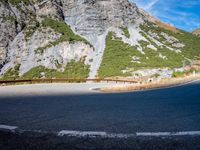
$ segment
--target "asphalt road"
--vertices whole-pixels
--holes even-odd
[[[130,134],[137,132],[172,132],[195,131],[200,131],[200,82],[196,82],[185,85],[169,88],[137,92],[117,93],[107,94],[93,93],[74,95],[76,94],[59,94],[51,93],[44,95],[31,94],[24,96],[13,96],[0,95],[0,124],[3,125],[17,126],[22,129],[27,130],[38,130],[43,131],[58,132],[62,130],[89,131]]]

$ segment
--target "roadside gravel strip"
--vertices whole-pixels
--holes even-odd
[[[30,84],[18,85],[4,86],[0,86],[0,97],[3,96],[33,96],[39,95],[37,96],[65,94],[69,95],[90,94],[94,94],[108,92],[121,92],[136,91],[153,89],[164,88],[179,86],[195,82],[199,82],[200,78],[189,78],[186,80],[179,80],[181,79],[176,80],[161,82],[162,83],[154,82],[146,84],[139,84],[119,83],[88,83],[62,83],[42,84]]]
[[[51,84],[32,84],[20,85],[4,86],[0,86],[0,96],[33,96],[39,95],[37,96],[44,95],[49,95],[68,94],[74,94],[72,95],[78,94],[99,93],[99,91],[93,89],[111,86],[122,85],[127,85],[123,83],[53,83]]]
[[[150,83],[135,84],[123,85],[109,86],[100,88],[99,90],[103,92],[118,92],[135,91],[141,91],[155,89],[164,88],[168,88],[173,87],[180,86],[192,83],[199,82],[200,80],[200,75],[196,76],[191,76],[180,78],[162,79],[164,80],[158,81],[154,81]]]

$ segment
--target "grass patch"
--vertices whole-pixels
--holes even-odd
[[[4,21],[7,22],[5,21],[15,22],[16,20],[17,19],[13,16],[5,16],[1,17],[0,18],[4,19],[2,20]]]
[[[174,71],[172,75],[172,77],[176,78],[177,77],[183,77],[183,76],[191,74],[195,72],[196,73],[200,72],[200,69],[189,69],[191,70],[183,71]]]
[[[180,54],[182,53],[177,53],[168,49],[168,48],[164,46],[162,47],[156,45],[152,40],[148,38],[149,43],[145,41],[139,41],[139,43],[142,47],[144,52],[145,52],[145,56],[149,58],[150,59],[142,60],[147,63],[146,64],[144,67],[157,68],[166,68],[164,67],[173,68],[177,68],[182,66],[182,62],[184,59],[184,57]],[[157,49],[157,51],[151,49],[146,46],[150,44],[150,43],[156,47]],[[166,56],[166,58],[164,59],[160,57],[159,56],[160,53],[162,56]]]
[[[152,75],[151,74],[151,78],[157,78],[161,75],[157,73],[156,73]]]
[[[41,77],[50,78],[79,78],[84,79],[82,78],[87,78],[89,74],[89,66],[84,64],[84,62],[82,61],[76,61],[72,60],[72,61],[68,63],[65,67],[63,72],[58,71],[54,69],[50,69],[46,68],[43,66],[38,66],[33,68],[24,74],[21,78],[26,79],[43,78]]]
[[[13,68],[8,69],[4,74],[1,79],[2,80],[14,80],[19,78],[19,72],[20,64],[17,65]]]
[[[132,74],[130,73],[136,70],[154,68],[175,68],[180,67],[182,66],[182,62],[184,58],[181,54],[170,50],[165,47],[159,47],[149,39],[148,38],[149,42],[145,41],[139,41],[139,43],[143,49],[143,50],[145,54],[143,54],[137,50],[137,46],[131,46],[128,44],[124,43],[121,39],[117,38],[115,33],[111,32],[109,32],[106,38],[106,47],[104,53],[102,62],[98,72],[98,76],[101,78],[119,76],[128,76]],[[150,43],[157,47],[158,51],[156,51],[148,47],[147,47]],[[161,54],[167,58],[165,59],[161,58],[158,54]],[[134,62],[133,57],[135,57],[140,58],[136,61],[138,62]],[[127,70],[124,74],[123,70]]]
[[[25,34],[25,39],[28,40],[29,38],[30,37],[31,37],[36,30],[40,25],[39,22],[35,21],[36,22],[33,22],[25,27],[23,30],[24,36]]]
[[[128,27],[120,27],[120,28],[123,32],[125,37],[126,36],[128,38],[130,38],[130,34],[128,30]]]
[[[180,31],[176,33],[169,30],[167,30],[163,28],[161,28],[152,23],[148,22],[144,24],[139,27],[146,33],[148,33],[150,31],[157,34],[160,38],[161,36],[160,40],[158,39],[156,39],[162,43],[163,43],[163,36],[160,34],[163,32],[169,35],[174,37],[179,40],[179,42],[184,44],[186,46],[182,48],[178,48],[182,51],[181,55],[184,57],[186,57],[192,60],[194,60],[195,55],[196,56],[200,56],[200,37],[196,36],[191,33],[183,31],[184,30],[178,30]],[[164,44],[173,48],[172,44],[169,43],[165,44],[164,42]]]
[[[31,79],[48,78],[70,78],[75,79],[73,78],[80,79],[84,79],[88,77],[89,73],[89,66],[84,64],[84,62],[80,60],[81,61],[77,61],[73,60],[66,65],[63,72],[52,69],[45,68],[44,66],[38,66],[31,69],[25,73],[21,76],[19,76],[19,71],[20,65],[16,65],[14,68],[10,68],[2,77],[1,80],[8,80],[25,79]]]
[[[68,42],[73,43],[79,41],[84,42],[86,44],[91,45],[88,41],[78,35],[74,34],[75,33],[71,30],[70,26],[65,23],[65,22],[52,19],[53,18],[44,18],[41,25],[44,27],[48,27],[52,28],[55,32],[57,32],[61,34],[61,37],[57,40],[53,41],[55,42],[50,42],[49,44],[44,47],[41,47],[36,50],[36,54],[37,52],[42,53],[40,52],[44,53],[42,52],[47,48],[57,45],[60,43],[64,42],[65,41],[70,41]]]
[[[116,34],[112,32],[109,32],[106,38],[106,45],[104,53],[102,62],[100,67],[98,71],[98,77],[103,78],[107,77],[120,76],[127,76],[131,74],[124,73],[121,71],[132,65],[131,61],[134,54],[141,55],[140,52],[137,51],[136,48],[122,42],[120,39],[116,38]]]
[[[29,5],[30,4],[30,0],[8,0],[13,6],[14,4],[14,6],[19,4],[23,2],[25,5]]]

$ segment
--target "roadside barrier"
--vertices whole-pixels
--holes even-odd
[[[137,83],[137,81],[133,80],[123,80],[107,79],[74,79],[70,78],[56,79],[50,79],[44,78],[46,79],[24,79],[20,80],[22,79],[12,80],[0,80],[0,84],[8,84],[25,83],[31,83],[29,84],[38,83],[74,83],[91,82],[105,82],[110,83],[108,82],[123,83]]]

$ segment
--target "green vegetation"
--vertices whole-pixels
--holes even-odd
[[[45,66],[40,66],[33,68],[24,74],[21,78],[26,79],[39,78],[43,77],[48,78],[87,78],[89,73],[89,66],[84,64],[83,61],[76,61],[72,60],[72,61],[68,63],[65,67],[63,72],[58,71],[54,69],[50,69],[43,67]]]
[[[8,69],[8,71],[4,74],[0,80],[7,80],[24,79],[31,79],[44,78],[42,77],[49,78],[69,78],[84,79],[88,77],[89,73],[89,66],[84,64],[84,63],[82,60],[78,61],[72,60],[64,67],[64,71],[62,72],[54,69],[50,69],[46,68],[43,66],[38,66],[31,69],[27,72],[25,73],[21,76],[19,76],[19,71],[20,65],[17,65],[13,68]]]
[[[8,69],[1,79],[2,80],[11,80],[19,78],[19,71],[20,65],[19,64],[17,65],[13,68]]]
[[[200,69],[189,69],[191,70],[183,71],[174,71],[172,75],[172,77],[177,78],[175,77],[180,77],[191,74],[195,72],[195,73],[200,72]]]
[[[145,52],[145,57],[146,55],[149,59],[145,61],[147,62],[145,63],[148,64],[143,67],[158,68],[164,68],[162,67],[174,68],[181,67],[183,59],[184,59],[180,53],[177,53],[168,49],[167,47],[160,47],[158,46],[149,39],[148,39],[151,43],[153,45],[157,48],[157,51],[154,50],[147,47],[148,43],[145,41],[139,41],[139,42],[142,47],[144,52]],[[159,54],[163,56],[166,56],[166,58],[164,59],[160,57],[159,58]]]
[[[13,16],[2,16],[4,17],[0,17],[1,18],[5,21],[9,21],[12,22],[16,21],[16,18]]]
[[[44,66],[38,66],[36,67],[35,67],[29,70],[29,71],[24,74],[23,74],[21,78],[25,79],[29,79],[40,78],[45,76],[47,78],[53,77],[52,76],[54,72],[55,74],[56,70],[52,69],[45,68]]]
[[[49,47],[49,45],[45,46],[47,47],[41,47],[35,50],[34,52],[37,54],[43,55],[41,54],[43,54],[45,49]]]
[[[157,73],[156,73],[152,75],[151,74],[151,78],[157,78],[161,75]]]
[[[29,5],[30,3],[30,1],[28,0],[7,0],[13,5],[17,5],[23,2],[25,5]]]
[[[106,77],[119,76],[126,76],[130,74],[123,73],[122,70],[123,70],[131,66],[132,65],[131,60],[132,62],[132,57],[134,54],[141,55],[135,48],[136,47],[132,47],[129,45],[124,43],[119,39],[116,38],[116,34],[112,32],[109,32],[106,38],[106,46],[103,57],[102,63],[100,67],[98,72],[98,76],[102,78]],[[113,39],[114,38],[116,39]]]
[[[200,54],[200,37],[196,36],[191,33],[180,30],[176,33],[169,30],[167,30],[163,28],[161,28],[151,23],[147,22],[146,24],[140,26],[141,29],[147,33],[149,31],[155,33],[161,37],[160,39],[156,39],[159,41],[163,43],[168,46],[173,47],[172,44],[168,43],[164,43],[164,41],[166,41],[162,35],[160,34],[163,32],[169,35],[174,37],[179,40],[179,41],[185,45],[185,47],[181,48],[182,53],[181,53],[183,57],[185,57],[193,60],[195,56],[199,56]]]
[[[42,22],[42,26],[45,27],[49,27],[56,31],[57,32],[61,34],[61,37],[57,40],[53,42],[51,42],[47,45],[45,47],[41,47],[36,50],[35,52],[40,54],[44,52],[43,51],[47,48],[57,45],[62,42],[67,41],[69,41],[71,43],[78,41],[80,41],[90,45],[90,43],[86,40],[78,35],[74,34],[75,33],[71,30],[70,26],[65,23],[65,22],[52,19],[53,18],[44,18]]]
[[[169,49],[165,46],[158,46],[150,39],[147,36],[144,32],[140,33],[150,42],[144,41],[139,41],[140,46],[142,47],[143,51],[146,54],[143,54],[137,50],[137,46],[129,46],[131,45],[125,43],[119,38],[117,38],[115,33],[111,32],[109,32],[106,38],[106,47],[104,53],[103,60],[98,72],[98,76],[102,78],[108,77],[121,76],[128,76],[133,71],[141,69],[156,68],[165,68],[167,67],[172,69],[182,67],[183,63],[184,57],[195,58],[193,57],[200,53],[197,48],[195,48],[190,52],[186,52],[183,48],[183,53],[178,53]],[[152,49],[147,46],[150,44],[154,45],[157,49],[157,51]],[[138,58],[137,61],[134,61],[134,57]],[[195,40],[198,41],[197,38],[193,41],[195,45]],[[200,48],[200,39],[198,44]],[[146,30],[150,30],[149,26]],[[162,32],[166,31],[163,29],[164,31],[160,31],[158,32]],[[122,71],[126,69],[125,73]],[[175,33],[179,35],[181,33]],[[193,36],[188,33],[190,36]],[[154,28],[153,26],[152,29]],[[164,56],[166,57],[161,57]]]
[[[33,34],[39,26],[39,23],[35,21],[36,22],[33,22],[25,27],[23,31],[25,36],[25,38],[26,40],[33,35]]]
[[[120,27],[124,34],[127,38],[130,38],[130,34],[127,27]]]

